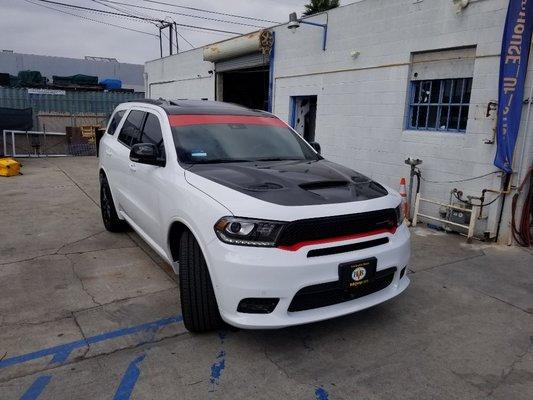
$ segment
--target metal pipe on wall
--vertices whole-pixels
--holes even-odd
[[[526,116],[524,131],[524,137],[518,165],[518,171],[516,185],[517,186],[521,185],[521,180],[523,167],[523,163],[525,155],[525,151],[527,142],[529,122],[530,118],[531,109],[531,105],[533,101],[533,78],[532,80],[529,94],[528,103],[528,110]]]

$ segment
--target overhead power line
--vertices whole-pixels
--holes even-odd
[[[163,20],[130,15],[123,13],[114,12],[100,9],[97,9],[70,4],[49,0],[34,0],[44,3],[52,4],[64,7],[68,7],[72,8],[79,9],[86,11],[95,12],[107,15],[136,19],[141,21],[150,22],[148,23],[154,22],[165,23],[165,21]],[[242,35],[242,32],[238,32],[219,29],[211,28],[204,27],[195,25],[176,23],[177,27],[178,26],[189,28],[193,28],[207,31],[225,33],[236,35]]]
[[[99,0],[90,0],[93,2],[114,10],[117,11],[125,13],[131,16],[141,16],[146,18],[150,18],[153,17],[145,13],[139,12],[134,12],[128,9],[117,7],[113,5],[107,4],[103,1]],[[154,24],[156,24],[155,21]]]
[[[160,1],[152,0],[142,0],[146,2],[163,5],[179,8],[202,12],[220,15],[251,20],[276,24],[281,24],[280,22],[264,19],[253,17],[227,13],[219,12],[211,10],[204,9],[186,6],[178,5],[170,3]]]
[[[176,31],[177,35],[183,39],[186,43],[190,45],[191,48],[195,48],[195,46],[180,33],[181,32]]]
[[[241,22],[209,17],[191,14],[183,13],[157,8],[131,4],[126,3],[118,1],[108,0],[102,0],[103,2],[108,3],[122,5],[148,10],[167,13],[193,18],[208,20],[224,23],[240,25],[249,27],[260,28],[266,28],[261,25],[245,23]]]
[[[59,12],[65,14],[77,17],[86,20],[122,29],[133,32],[135,32],[155,37],[155,38],[159,38],[158,35],[143,31],[118,25],[111,23],[94,19],[84,16],[59,9],[39,3],[34,2],[29,0],[24,0],[25,2]],[[41,0],[36,0],[39,1]]]
[[[183,30],[193,32],[197,32],[205,34],[209,34],[214,35],[226,37],[233,36],[235,36],[235,34],[231,33],[226,33],[214,32],[199,30],[200,29],[188,28],[182,27],[181,30]]]
[[[132,15],[110,11],[103,10],[71,4],[49,0],[36,0],[40,2],[51,4],[63,7],[67,7],[86,11],[95,12],[108,15],[112,15],[116,16],[136,19],[141,20],[147,22],[165,22],[158,19],[153,18],[149,18]]]
[[[138,16],[142,16],[150,18],[152,17],[148,15],[140,12],[136,12],[135,14],[131,11],[127,9],[114,6],[114,5],[104,3],[103,1],[97,0],[90,0],[93,2],[116,11],[123,12],[129,15],[133,16],[137,15]],[[164,37],[168,40],[169,39],[168,35],[164,32],[161,32]],[[155,22],[151,23],[158,28],[159,28],[159,24]],[[176,41],[176,52],[178,52],[179,48],[178,49],[178,44]]]

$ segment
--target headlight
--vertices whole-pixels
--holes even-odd
[[[395,209],[396,213],[396,225],[399,226],[403,223],[405,217],[403,204],[401,204]]]
[[[285,223],[277,221],[258,220],[245,218],[227,217],[223,217],[216,223],[214,227],[216,234],[220,240],[226,243],[237,245],[267,247],[274,247],[280,232]]]

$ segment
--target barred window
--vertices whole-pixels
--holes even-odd
[[[407,124],[407,129],[422,130],[428,130],[462,132],[466,132],[472,83],[472,78],[459,78],[457,79],[440,79],[411,81],[409,108],[409,112]]]

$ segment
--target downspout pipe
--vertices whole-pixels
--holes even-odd
[[[268,101],[268,112],[273,112],[273,100],[274,78],[274,71],[275,51],[275,47],[276,43],[275,36],[275,31],[272,31],[272,37],[273,41],[269,56],[269,78]]]
[[[500,208],[500,210],[497,227],[496,235],[495,239],[496,243],[498,242],[501,225],[505,203],[506,198],[506,194],[504,194],[503,197]],[[511,178],[512,174],[506,174],[504,180],[504,186],[506,189],[509,185]]]

